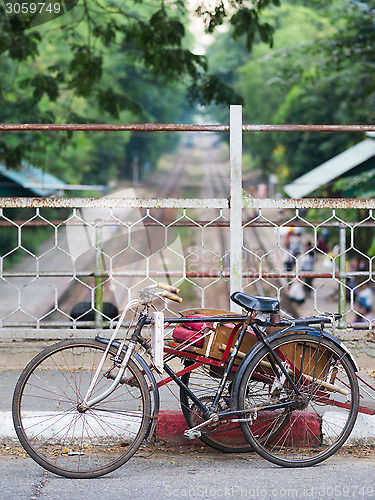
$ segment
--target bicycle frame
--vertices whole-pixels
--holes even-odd
[[[120,365],[119,370],[111,386],[104,392],[100,394],[95,398],[89,399],[101,371],[105,357],[114,341],[127,313],[131,307],[142,305],[142,301],[138,300],[130,302],[123,312],[116,328],[109,341],[101,362],[98,367],[88,390],[82,402],[79,406],[80,410],[84,411],[101,401],[113,393],[121,382],[126,369],[127,363],[134,351],[136,344],[140,344],[145,349],[148,354],[151,354],[151,346],[141,335],[143,327],[151,324],[151,320],[148,316],[149,310],[147,303],[141,312],[134,331],[127,346],[126,352]],[[213,407],[216,407],[224,389],[225,384],[232,369],[240,345],[251,319],[250,313],[246,316],[232,316],[234,315],[208,317],[205,321],[209,322],[226,321],[231,321],[242,322],[242,326],[238,338],[231,354],[214,401]],[[194,394],[181,380],[177,374],[171,369],[167,363],[164,363],[164,370],[177,385],[185,390],[191,399],[199,408],[205,416],[209,416],[215,412],[208,410]],[[174,318],[165,320],[165,322],[171,324],[199,322],[199,319],[191,318]],[[124,345],[124,341],[118,346],[117,355],[115,361],[120,359],[119,357]]]
[[[202,423],[185,433],[187,437],[195,437],[195,433],[202,427],[223,418],[234,417],[238,418],[245,417],[251,418],[251,409],[223,411],[217,413],[220,399],[232,370],[237,371],[235,363],[241,343],[250,325],[257,338],[258,342],[245,357],[241,366],[246,366],[246,360],[257,352],[260,348],[265,347],[268,352],[267,358],[270,366],[279,379],[283,377],[295,395],[295,400],[284,403],[271,404],[262,406],[262,410],[273,410],[288,407],[293,410],[306,404],[293,378],[297,375],[299,382],[303,373],[296,368],[290,369],[284,358],[273,351],[271,343],[277,337],[291,333],[297,328],[303,325],[308,332],[315,335],[319,332],[319,344],[322,337],[328,338],[344,349],[356,372],[357,367],[350,353],[340,341],[323,331],[324,324],[337,318],[323,317],[305,318],[288,321],[280,321],[277,325],[282,329],[269,336],[262,328],[268,326],[275,326],[270,323],[256,319],[256,313],[250,311],[244,316],[222,314],[205,317],[205,323],[222,323],[228,321],[241,324],[236,327],[239,331],[237,339],[233,347],[225,351],[230,357],[223,362],[218,362],[187,352],[183,352],[183,357],[197,361],[176,374],[165,360],[162,367],[169,377],[158,384],[151,383],[153,392],[161,386],[173,380],[179,387],[185,391],[188,397],[200,411],[206,420]],[[149,310],[153,299],[159,296],[151,290],[161,284],[144,289],[140,293],[140,299],[131,301],[125,308],[111,337],[88,390],[78,409],[83,412],[112,394],[123,380],[124,374],[129,360],[134,353],[137,344],[143,347],[152,358],[152,347],[142,335],[143,326],[150,325]],[[180,378],[184,374],[204,364],[213,364],[225,368],[210,409],[206,407],[202,402]],[[116,342],[117,353],[114,359],[118,364],[118,372],[109,388],[104,392],[95,397],[90,399],[92,391],[100,374],[105,358],[110,348]],[[115,340],[128,312],[131,308],[143,306],[134,330],[126,347],[125,354],[121,354],[124,348],[126,339],[125,335],[121,342]],[[202,318],[183,317],[166,319],[164,323],[170,325],[182,323],[186,326],[190,323],[202,322]],[[159,287],[169,291],[161,296],[175,300],[180,298],[176,295],[168,293],[178,290],[168,285],[163,285]],[[317,381],[324,384],[322,380],[316,379],[314,370],[313,376],[308,379],[312,384]],[[181,355],[181,351],[165,349],[167,353],[174,355]],[[307,326],[312,324],[320,324],[320,330]],[[240,367],[238,375],[240,379],[243,372]],[[322,399],[327,400],[326,395],[322,393]]]
[[[230,321],[238,323],[242,323],[237,340],[231,351],[228,362],[223,365],[220,361],[218,366],[226,366],[211,408],[207,408],[193,392],[182,381],[180,376],[200,365],[193,365],[176,374],[166,361],[163,366],[165,371],[169,377],[168,382],[172,380],[187,393],[192,402],[197,406],[207,420],[198,426],[186,432],[195,432],[200,428],[214,421],[230,417],[243,417],[252,413],[250,409],[225,411],[216,413],[219,401],[222,395],[229,376],[234,367],[234,363],[240,346],[248,327],[251,326],[258,340],[260,345],[265,345],[269,353],[268,359],[275,373],[279,373],[285,377],[296,396],[296,400],[292,402],[265,405],[263,410],[274,410],[287,407],[296,408],[300,405],[299,401],[300,393],[290,374],[278,356],[272,348],[269,341],[250,311],[246,316],[225,315],[206,317],[205,322],[209,323]],[[151,324],[151,320],[148,316],[149,312],[149,304],[145,304],[140,314],[134,331],[127,346],[125,354],[119,366],[118,372],[110,387],[104,392],[93,399],[89,399],[102,367],[102,362],[98,367],[92,382],[83,401],[80,406],[80,410],[84,411],[107,397],[114,392],[122,380],[128,361],[133,354],[137,344],[141,345],[151,355],[151,346],[141,335],[143,327]],[[130,302],[123,312],[116,328],[108,342],[106,353],[114,342],[126,314],[131,307],[143,305],[141,300],[135,300]],[[172,318],[165,319],[165,323],[172,324],[202,322],[201,318]],[[117,347],[116,361],[120,361],[120,354],[124,347],[125,339]],[[189,357],[188,352],[185,357]]]

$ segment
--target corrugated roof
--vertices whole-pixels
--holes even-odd
[[[374,156],[375,156],[375,140],[371,139],[366,139],[315,168],[288,184],[284,188],[285,192],[292,198],[301,198],[311,193],[321,186],[326,184],[342,175],[348,171]]]
[[[19,170],[8,169],[5,165],[0,163],[0,174],[8,179],[29,190],[38,196],[50,196],[54,194],[59,190],[64,188],[65,182],[50,174],[36,167],[23,162],[22,162]]]

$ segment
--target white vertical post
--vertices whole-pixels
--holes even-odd
[[[95,275],[94,303],[95,313],[95,324],[96,328],[101,328],[103,325],[103,261],[103,226],[98,223],[95,227],[95,254],[96,258]]]
[[[242,230],[242,214],[243,204],[242,181],[242,106],[238,105],[231,105],[230,108],[230,293],[237,291],[242,291],[242,246],[243,241]],[[231,312],[241,312],[241,307],[231,302]]]
[[[339,234],[339,246],[340,250],[339,263],[339,289],[338,312],[343,315],[345,314],[346,310],[346,247],[346,231],[345,227],[340,227]],[[346,328],[347,326],[346,319],[342,317],[338,324],[340,328]]]

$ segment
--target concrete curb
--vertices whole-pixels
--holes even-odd
[[[199,439],[189,440],[183,437],[183,433],[188,427],[184,417],[180,411],[164,411],[160,413],[157,425],[157,431],[156,435],[158,439],[170,444],[183,446],[184,445],[201,445],[203,444]],[[283,432],[280,435],[286,444],[290,442],[304,444],[307,439],[306,429],[309,428],[308,436],[310,440],[315,438],[319,443],[320,433],[320,420],[314,415],[310,414],[301,418],[302,413],[300,411],[294,418],[294,431],[292,439]],[[215,440],[219,438],[222,443],[244,447],[249,446],[238,425],[238,428],[230,430],[219,435],[215,435]]]
[[[178,446],[200,446],[205,445],[198,439],[190,440],[185,438],[183,434],[188,427],[181,411],[175,410],[160,411],[156,429],[156,435],[157,439],[164,442],[169,445]],[[309,431],[309,437],[315,436],[318,441],[323,433],[323,440],[330,437],[330,431],[334,428],[335,424],[339,419],[339,412],[329,411],[324,414],[322,423],[319,422],[315,415],[310,415],[307,422],[306,417],[302,418],[297,414],[295,415],[296,423],[293,439],[295,445],[297,441],[302,444],[306,436],[306,424],[308,423]],[[351,435],[345,444],[347,446],[375,446],[375,415],[371,415],[360,413]],[[16,434],[13,426],[12,415],[10,411],[6,412],[0,412],[0,440],[3,442],[18,442]],[[247,443],[239,429],[235,429],[223,434],[223,442],[241,444],[245,446]]]
[[[187,427],[185,419],[180,411],[161,411],[159,415],[156,434],[157,438],[169,444],[182,446],[187,445],[200,445],[204,444],[198,439],[190,440],[184,438],[183,434]],[[332,411],[327,411],[324,416],[321,424],[315,416],[310,414],[307,422],[306,417],[301,419],[301,414],[295,416],[296,421],[295,432],[293,440],[294,445],[298,443],[302,444],[306,438],[306,423],[309,427],[309,439],[314,435],[318,441],[323,433],[323,439],[329,439],[336,423],[340,418],[338,412]],[[351,434],[345,444],[347,446],[375,446],[375,415],[371,415],[359,413],[357,421]],[[225,434],[225,442],[239,442],[245,446],[247,443],[240,430],[236,429]]]

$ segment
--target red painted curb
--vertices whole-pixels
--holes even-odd
[[[311,444],[311,440],[316,440],[317,446],[320,442],[321,428],[321,423],[319,418],[316,414],[299,411],[295,411],[292,415],[291,420],[293,433],[290,432],[290,426],[286,424],[285,428],[278,437],[285,444],[292,444],[295,446],[302,446],[306,445],[307,441]],[[183,435],[188,426],[182,412],[175,410],[167,410],[159,413],[156,431],[157,438],[169,444],[176,445],[205,445],[197,438],[193,440],[186,439]],[[247,442],[242,434],[241,430],[238,428],[222,433],[224,443],[247,446]]]
[[[199,443],[204,444],[197,439],[192,440],[186,439],[183,435],[188,426],[182,412],[178,411],[168,410],[159,412],[156,430],[157,438],[174,445],[191,445]]]

